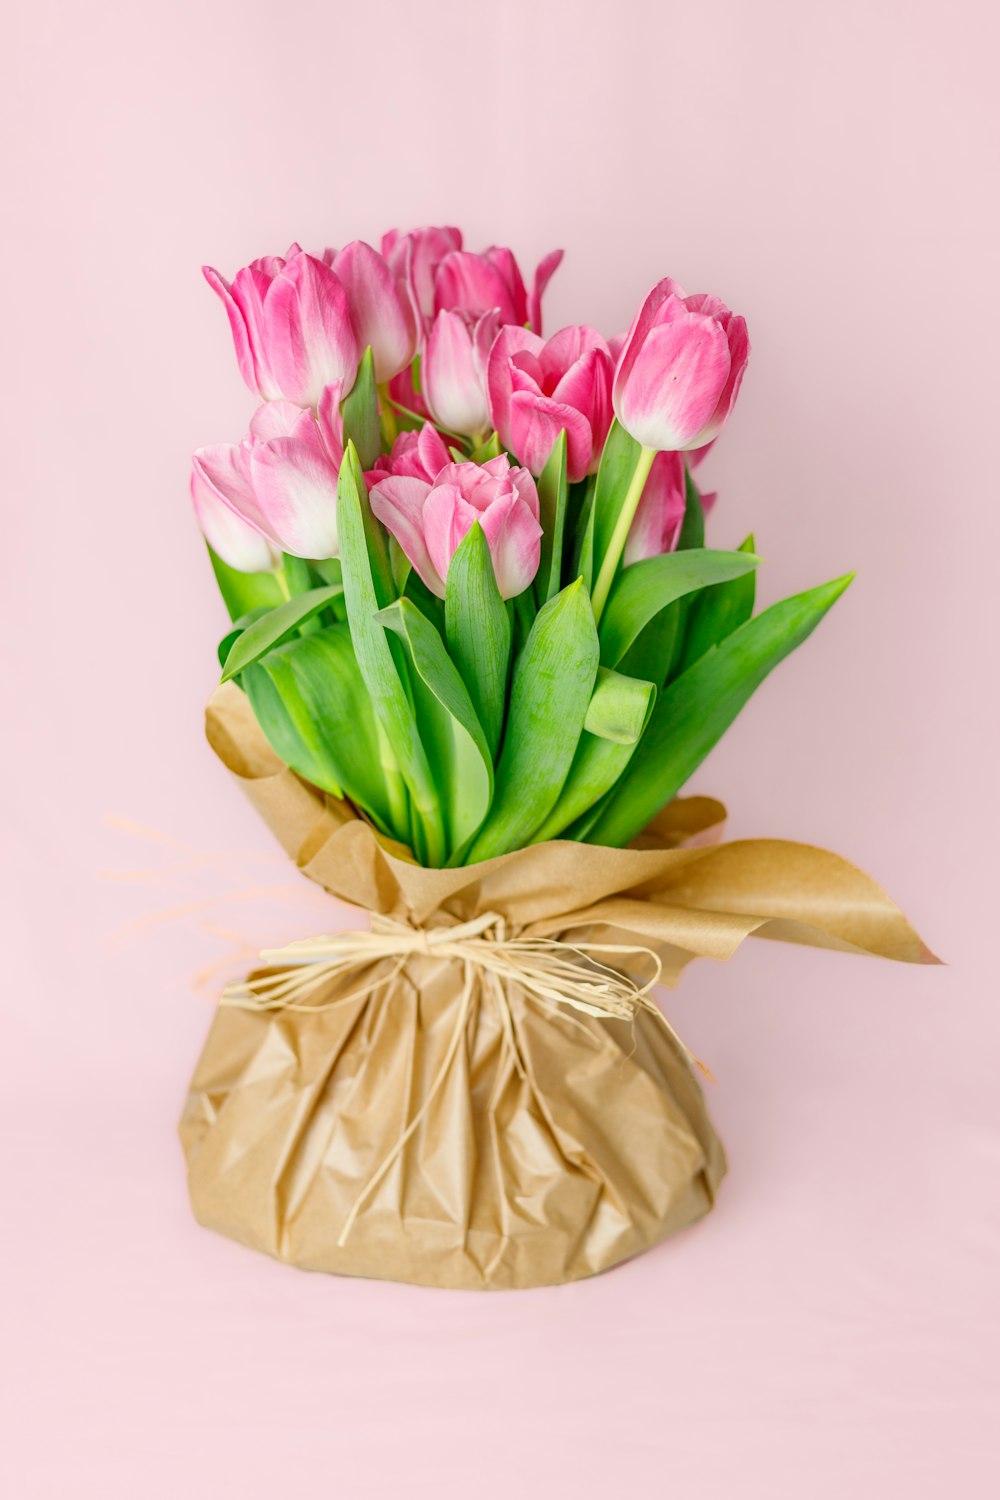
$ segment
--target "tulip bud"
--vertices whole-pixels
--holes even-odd
[[[439,264],[434,279],[434,310],[461,310],[476,316],[493,309],[497,310],[501,324],[523,325],[528,321],[535,333],[541,333],[541,298],[550,278],[562,260],[562,250],[551,252],[543,258],[536,271],[532,291],[528,293],[515,257],[508,248],[493,246],[481,255],[463,251],[451,251]]]
[[[462,249],[463,237],[460,229],[451,226],[421,228],[402,234],[397,230],[389,230],[382,238],[382,253],[397,280],[406,285],[412,305],[421,325],[430,321],[434,312],[434,278],[439,264],[450,252]]]
[[[490,350],[499,328],[499,319],[494,309],[474,319],[471,314],[442,309],[434,319],[421,363],[421,380],[423,396],[432,418],[451,432],[478,437],[489,430],[490,420],[487,393],[487,366]]]
[[[505,599],[521,594],[533,580],[540,562],[539,500],[534,481],[524,468],[512,467],[505,454],[482,466],[469,462],[448,464],[431,483],[404,475],[392,475],[376,483],[371,492],[371,509],[397,540],[426,586],[443,599],[450,560],[475,521],[480,523],[490,551],[499,591]]]
[[[418,431],[404,431],[396,437],[390,454],[380,456],[366,478],[372,485],[391,475],[415,477],[431,483],[445,466],[452,462],[452,458],[439,433],[429,422]]]
[[[197,521],[206,541],[222,561],[237,571],[247,573],[271,571],[280,563],[281,554],[263,534],[246,520],[223,499],[196,460],[191,473],[190,491]]]
[[[372,348],[376,382],[384,384],[410,365],[416,351],[419,331],[406,287],[397,280],[384,257],[363,241],[354,241],[332,257],[332,269],[345,289],[352,322],[359,349]]]
[[[744,318],[733,315],[719,299],[702,294],[688,297],[671,279],[663,279],[647,295],[626,338],[616,369],[613,394],[614,411],[625,430],[648,450],[667,451],[702,448],[715,438],[732,409],[748,361],[749,345]]]
[[[577,482],[596,470],[612,419],[611,394],[613,367],[609,348],[599,332],[584,326],[566,327],[547,342],[528,330],[511,326],[501,330],[491,349],[487,374],[491,419],[503,445],[516,455],[535,476],[540,475],[561,430],[567,433],[567,467],[569,482]]]

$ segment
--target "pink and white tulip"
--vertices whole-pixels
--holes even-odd
[[[676,550],[684,519],[686,504],[686,477],[684,456],[678,451],[662,451],[656,456],[645,484],[628,536],[622,556],[623,566]]]
[[[211,267],[203,267],[203,273],[226,307],[241,373],[249,388],[265,400],[287,399],[301,406],[315,406],[325,386],[337,381],[348,391],[354,380],[361,351],[351,315],[346,289],[332,268],[292,244],[285,257],[265,257],[238,271],[231,284]]]
[[[371,491],[371,509],[397,540],[426,586],[439,597],[445,597],[445,583],[453,554],[474,523],[479,521],[488,544],[499,590],[504,599],[521,594],[534,579],[540,560],[539,499],[534,481],[525,469],[511,466],[505,454],[482,466],[469,462],[448,464],[431,482],[398,474],[379,481]]]
[[[613,390],[614,412],[625,429],[646,448],[661,451],[699,449],[711,442],[720,431],[733,406],[747,363],[750,348],[744,318],[733,314],[719,299],[703,294],[688,296],[668,277],[657,284],[646,297],[628,333],[618,361]]]
[[[430,321],[434,312],[434,282],[438,266],[449,253],[461,250],[463,245],[462,231],[453,226],[419,228],[404,234],[395,228],[382,236],[381,251],[397,280],[406,286],[415,312],[421,325]]]
[[[434,282],[434,311],[459,310],[478,316],[495,308],[502,324],[530,325],[537,334],[542,332],[541,300],[548,283],[563,258],[563,250],[556,250],[546,255],[537,267],[531,292],[527,291],[523,277],[513,254],[508,248],[493,246],[480,255],[460,250],[449,253],[438,266]]]
[[[206,541],[221,560],[236,571],[247,573],[274,571],[281,559],[281,552],[255,527],[248,522],[221,497],[215,485],[206,478],[197,462],[192,470],[190,485],[191,496],[198,524]],[[210,454],[215,450],[201,450]]]
[[[422,393],[427,407],[434,420],[453,433],[480,437],[490,429],[490,417],[487,390],[487,369],[491,347],[500,327],[495,309],[482,313],[478,318],[468,313],[444,309],[438,313],[431,326],[421,364]]]
[[[417,349],[419,326],[404,279],[397,278],[385,257],[364,241],[353,242],[338,252],[327,250],[323,259],[344,287],[359,351],[372,347],[376,382],[383,385],[409,366]]]
[[[366,476],[370,486],[391,475],[419,478],[431,484],[442,469],[453,462],[452,457],[438,431],[428,422],[420,430],[402,432],[396,437],[390,454],[378,456],[373,469]]]
[[[321,393],[317,416],[289,402],[275,401],[258,409],[241,444],[198,449],[193,458],[195,482],[277,549],[303,558],[322,559],[338,555],[336,516],[337,484],[343,448],[339,409],[341,389],[338,383]]]
[[[567,469],[569,482],[575,482],[596,471],[612,419],[611,392],[614,369],[608,344],[597,331],[581,325],[564,328],[546,342],[528,329],[511,326],[501,329],[491,349],[488,370],[488,387],[491,419],[504,447],[515,453],[532,473],[539,476],[561,431],[567,432]]]

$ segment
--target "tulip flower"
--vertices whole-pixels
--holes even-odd
[[[613,395],[614,411],[622,425],[643,447],[658,451],[700,449],[717,436],[732,409],[747,364],[749,345],[745,320],[732,314],[719,299],[703,294],[688,296],[668,277],[657,284],[646,297],[628,333],[616,370]]]
[[[196,464],[192,471],[190,487],[196,518],[206,541],[222,561],[237,571],[247,573],[273,571],[281,562],[281,553],[265,536],[222,499],[215,485],[206,478],[203,470]],[[215,450],[201,450],[210,454]]]
[[[686,477],[684,456],[677,452],[663,452],[656,455],[641,495],[622,555],[623,566],[676,550],[686,509]]]
[[[507,248],[493,246],[480,255],[460,250],[453,251],[444,257],[437,269],[434,281],[434,311],[458,310],[477,315],[496,309],[501,323],[523,325],[528,322],[535,333],[542,333],[541,300],[547,284],[563,258],[562,250],[552,251],[544,257],[536,270],[532,290],[529,294],[513,253]]]
[[[489,356],[488,387],[491,419],[503,445],[515,454],[535,476],[540,474],[562,429],[567,433],[567,471],[569,482],[577,482],[596,470],[612,419],[611,396],[613,364],[608,345],[600,334],[584,325],[564,328],[547,342],[527,329],[510,326],[500,330]]]
[[[323,257],[344,288],[359,349],[372,348],[376,383],[383,385],[409,366],[416,352],[419,328],[407,287],[397,279],[385,258],[364,241],[354,241],[339,252],[327,251]]]
[[[500,326],[496,310],[491,310],[474,319],[472,314],[445,309],[438,313],[431,326],[421,363],[422,394],[432,418],[451,432],[481,438],[490,428],[490,418],[487,390],[487,366],[492,345]]]
[[[475,521],[479,521],[488,544],[499,591],[505,599],[521,594],[533,580],[540,562],[539,500],[534,481],[525,469],[512,466],[504,454],[482,466],[469,462],[448,464],[432,482],[399,474],[380,480],[371,491],[371,509],[396,539],[428,589],[443,599],[451,557]]]
[[[336,383],[321,394],[317,416],[288,402],[276,401],[257,409],[243,443],[197,450],[193,458],[196,477],[218,500],[275,547],[296,556],[313,559],[331,558],[339,554],[336,521],[337,482],[343,450],[339,421],[340,384]]]
[[[285,258],[267,256],[238,271],[231,285],[212,267],[203,267],[203,273],[226,307],[241,373],[249,388],[265,400],[286,399],[302,406],[315,405],[326,385],[339,381],[347,391],[353,383],[362,349],[352,322],[347,290],[333,269],[292,244]]]
[[[418,431],[401,432],[395,440],[390,454],[380,456],[366,478],[372,485],[392,474],[418,478],[431,483],[442,469],[452,462],[452,458],[440,434],[429,422]]]
[[[439,264],[450,252],[462,250],[463,236],[459,229],[452,226],[419,228],[404,234],[394,228],[382,236],[381,250],[397,281],[406,284],[414,310],[422,326],[434,316],[434,279]]]

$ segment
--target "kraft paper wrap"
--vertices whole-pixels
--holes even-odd
[[[351,999],[357,977],[328,983],[314,1012],[219,1007],[197,1068],[181,1124],[193,1209],[200,1223],[301,1268],[455,1288],[519,1288],[570,1281],[608,1269],[710,1211],[726,1164],[686,1050],[648,1009],[624,1021],[533,1003],[512,984],[505,990],[506,1016],[488,984],[475,982],[463,1025],[460,1011],[461,965],[420,953],[391,983]],[[837,856],[809,846],[771,840],[712,843],[725,809],[708,798],[677,799],[629,850],[553,841],[459,870],[428,870],[376,834],[351,808],[302,781],[273,755],[240,689],[229,683],[210,702],[206,726],[212,746],[303,873],[340,900],[421,927],[447,926],[495,911],[523,936],[633,944],[657,949],[669,985],[694,956],[728,959],[749,934],[918,962],[935,961],[899,910],[867,876]],[[452,1047],[457,1019],[465,1032]]]

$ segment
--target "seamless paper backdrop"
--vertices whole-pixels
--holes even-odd
[[[378,4],[180,0],[170,6],[40,1],[12,12],[5,27],[4,540],[2,559],[4,758],[3,1207],[5,1491],[14,1500],[315,1497],[596,1496],[633,1490],[701,1497],[986,1496],[997,1457],[997,997],[995,280],[997,115],[990,99],[998,24],[986,1],[848,0],[836,7],[758,0]],[[720,492],[711,540],[730,546],[755,529],[767,601],[856,566],[858,580],[809,644],[767,684],[692,784],[729,802],[733,834],[798,837],[839,849],[884,882],[949,968],[918,970],[758,942],[727,966],[701,965],[667,1001],[672,1020],[719,1079],[708,1100],[732,1161],[715,1215],[607,1278],[546,1292],[478,1297],[299,1275],[197,1230],[187,1210],[175,1121],[224,969],[249,949],[329,927],[339,916],[294,878],[201,741],[201,718],[223,619],[185,495],[190,449],[240,435],[253,404],[236,371],[223,314],[197,271],[206,260],[228,274],[255,255],[440,220],[462,223],[471,244],[510,243],[529,266],[555,244],[568,250],[547,302],[548,327],[582,319],[615,333],[659,274],[719,294],[749,319],[754,355],[736,415],[703,473]]]

